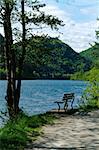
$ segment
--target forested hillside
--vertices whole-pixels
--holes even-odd
[[[95,43],[94,46],[90,47],[90,48],[80,53],[81,56],[86,58],[87,59],[92,62],[90,70],[86,72],[80,72],[82,71],[74,73],[71,77],[71,79],[78,80],[76,79],[85,80],[92,80],[93,78],[97,78],[98,81],[99,79],[98,80],[99,72],[99,43]]]
[[[89,70],[91,63],[90,61],[81,56],[77,53],[69,46],[57,38],[45,37],[40,37],[37,36],[33,37],[27,41],[27,51],[26,58],[24,64],[23,78],[26,79],[33,79],[37,78],[48,79],[54,78],[55,79],[69,79],[71,74],[81,71],[85,71]],[[21,43],[20,43],[15,44],[15,45],[17,60],[17,62],[19,58],[19,54],[21,53]]]
[[[25,69],[24,75],[25,75],[30,71],[27,69],[31,68],[31,73],[33,72],[34,73],[30,75],[32,75],[36,77],[38,76],[40,78],[68,78],[69,74],[73,74],[73,73],[78,71],[83,70],[85,71],[89,69],[90,63],[89,61],[88,61],[77,53],[69,46],[58,39],[56,38],[52,38],[34,37],[36,38],[32,38],[29,42],[29,48],[28,53],[26,58]],[[26,67],[27,66],[29,67]]]
[[[86,50],[80,53],[81,55],[82,56],[92,61],[93,63],[94,64],[99,63],[99,43],[95,43],[93,46]]]

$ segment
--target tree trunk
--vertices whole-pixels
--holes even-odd
[[[18,69],[18,76],[17,87],[16,91],[17,95],[17,101],[16,102],[17,108],[19,111],[19,106],[18,108],[20,96],[21,90],[21,81],[22,75],[23,65],[26,53],[26,41],[25,36],[26,36],[25,21],[25,15],[24,4],[24,0],[21,1],[22,16],[22,56],[20,57]]]
[[[23,32],[22,39],[22,56],[20,58],[18,69],[18,79],[16,84],[16,68],[15,53],[13,47],[12,29],[11,26],[11,12],[12,10],[10,8],[10,3],[6,1],[5,2],[5,13],[3,18],[4,20],[4,27],[5,39],[5,43],[6,59],[7,75],[7,93],[6,97],[7,103],[8,108],[9,116],[12,117],[18,113],[19,111],[19,104],[21,89],[21,84],[22,72],[24,60],[26,52],[25,43],[26,43],[25,40],[26,31],[25,26],[25,17],[24,2],[25,4],[24,0],[21,1],[22,13],[22,28]]]
[[[6,97],[8,109],[9,115],[11,118],[14,114],[14,106],[16,95],[15,88],[16,90],[16,78],[15,80],[16,74],[16,68],[15,59],[15,55],[13,47],[12,29],[11,26],[11,14],[10,7],[8,2],[5,2],[5,10],[4,21],[4,25],[5,41],[5,46],[6,56],[7,76],[7,93]]]

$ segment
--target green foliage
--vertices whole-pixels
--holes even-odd
[[[89,77],[88,76],[89,81],[90,81],[88,86],[84,92],[83,97],[82,95],[82,100],[84,104],[84,105],[81,106],[82,109],[87,110],[99,108],[99,69],[97,69],[93,68],[90,72]]]
[[[89,73],[87,79],[88,77],[89,81],[94,82],[95,81],[99,82],[99,68],[95,68],[95,67],[91,69],[88,73]]]
[[[77,72],[73,74],[72,74],[70,78],[72,80],[87,80],[86,77],[86,73],[82,72]]]
[[[46,114],[43,115],[31,116],[30,117],[24,114],[25,113],[20,113],[17,117],[16,119],[10,120],[6,123],[4,127],[0,129],[0,149],[4,150],[8,149],[7,150],[13,149],[17,150],[21,149],[20,150],[24,149],[24,146],[26,146],[27,142],[31,142],[33,140],[39,135],[40,135],[41,131],[40,128],[41,126],[46,124],[53,123],[54,117]]]
[[[88,49],[80,53],[81,56],[85,57],[85,58],[90,60],[90,62],[91,60],[93,64],[92,67],[96,64],[98,64],[99,67],[99,43],[96,43]]]
[[[71,75],[71,79],[74,80],[81,80],[92,81],[96,80],[99,81],[99,69],[94,67],[94,68],[91,69],[91,70],[84,72],[76,72],[75,74]]]

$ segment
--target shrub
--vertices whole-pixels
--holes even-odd
[[[80,108],[86,109],[86,110],[99,108],[99,71],[98,73],[99,70],[96,70],[94,67],[90,72],[90,74],[88,78],[89,80],[89,82],[88,86],[84,92],[83,96],[82,97],[83,104]]]

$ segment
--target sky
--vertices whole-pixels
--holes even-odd
[[[46,14],[51,14],[58,17],[59,19],[63,20],[64,25],[65,23],[64,27],[59,27],[59,31],[53,31],[49,28],[42,29],[42,31],[38,31],[39,34],[45,33],[52,37],[59,37],[60,41],[61,40],[73,48],[76,52],[80,52],[90,47],[90,44],[93,44],[96,40],[95,29],[96,31],[99,27],[99,23],[97,20],[97,19],[99,16],[99,0],[38,0],[46,4],[46,7],[42,9],[44,10]],[[3,30],[0,26],[0,33],[3,34]]]
[[[60,39],[67,44],[69,44],[75,51],[80,52],[90,47],[90,44],[93,44],[96,39],[95,31],[99,28],[99,23],[97,20],[97,19],[99,16],[99,0],[41,0],[41,1],[46,3],[45,11],[47,14],[51,14],[58,17],[60,19],[62,19],[65,25],[65,26],[60,28],[58,33],[54,31],[52,32],[49,28],[49,31],[45,29],[45,32],[49,33],[50,36],[59,36]]]

